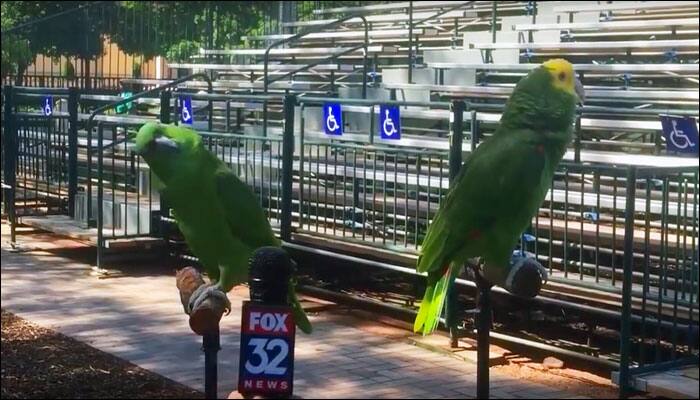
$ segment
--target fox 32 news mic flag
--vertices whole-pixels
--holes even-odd
[[[247,396],[260,395],[264,396],[291,397],[293,386],[294,344],[296,327],[292,308],[288,303],[288,284],[293,268],[291,260],[283,249],[272,247],[261,247],[251,256],[249,282],[251,301],[243,302],[242,317],[238,392]]]
[[[245,302],[243,308],[238,391],[246,394],[290,396],[292,392],[293,382],[293,373],[295,326],[291,308],[284,306],[269,306]]]

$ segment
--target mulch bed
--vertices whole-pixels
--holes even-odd
[[[80,342],[50,330],[36,326],[2,309],[1,318],[1,399],[10,398],[204,398],[203,393],[199,392]]]

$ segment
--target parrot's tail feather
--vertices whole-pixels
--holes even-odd
[[[312,327],[310,322],[300,303],[295,291],[295,284],[291,279],[288,284],[288,302],[291,306],[295,323],[305,334],[310,334],[312,331]]]
[[[437,327],[444,304],[448,287],[452,276],[452,265],[446,269],[444,274],[434,283],[428,285],[417,316],[414,325],[414,332],[418,332],[422,330],[423,335],[427,335],[433,332]]]
[[[297,301],[293,306],[293,313],[295,322],[298,327],[306,334],[312,333],[312,328],[311,324],[301,306]]]

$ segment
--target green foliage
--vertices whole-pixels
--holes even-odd
[[[26,38],[13,33],[3,34],[1,50],[1,74],[3,78],[8,75],[17,74],[19,70],[24,70],[32,61],[34,57],[29,47],[29,44]],[[0,3],[1,15],[1,29],[4,31],[24,21],[23,20],[17,6],[16,2],[5,1]]]
[[[64,63],[61,66],[61,75],[65,78],[71,79],[75,78],[76,74],[75,73],[75,68],[73,64],[70,60],[71,59],[66,59]]]
[[[275,1],[235,1],[224,2],[202,1],[104,1],[100,2],[76,1],[47,2],[43,1],[4,1],[2,5],[2,31],[30,22],[26,25],[10,34],[3,34],[2,47],[2,75],[21,74],[39,53],[52,58],[65,57],[80,60],[91,60],[103,54],[103,41],[107,38],[127,54],[140,57],[140,62],[132,67],[133,76],[140,75],[140,65],[156,56],[166,56],[170,61],[179,62],[186,61],[201,48],[231,48],[239,46],[241,35],[258,35],[276,32],[278,26],[276,17],[281,2]],[[315,2],[308,2],[299,12],[310,14]],[[336,2],[336,6],[356,2]],[[46,20],[41,19],[64,13]],[[65,68],[67,74],[71,68]]]
[[[192,56],[198,53],[201,46],[199,42],[184,40],[179,42],[172,45],[166,52],[166,57],[169,61],[178,62],[183,62],[188,60]]]
[[[140,78],[141,77],[141,73],[142,65],[141,60],[134,59],[133,61],[132,68],[132,77],[136,78]]]
[[[278,6],[278,2],[254,2],[250,1],[220,2],[194,1],[184,2],[157,2],[123,1],[109,14],[110,21],[104,24],[107,28],[104,33],[127,54],[143,56],[146,61],[158,55],[165,56],[171,61],[178,62],[187,61],[190,56],[197,54],[200,48],[226,48],[240,42],[240,37],[256,29],[261,25],[265,15]]]
[[[27,25],[9,34],[3,34],[2,49],[2,61],[3,77],[7,74],[16,74],[21,76],[37,55],[42,54],[49,57],[56,58],[61,56],[85,59],[93,59],[102,54],[103,50],[102,45],[100,21],[90,16],[95,10],[90,8],[77,9],[90,3],[85,1],[69,1],[53,2],[31,1],[7,1],[2,3],[2,31],[19,25],[70,10],[76,10],[56,18]],[[108,2],[103,7],[112,7],[114,3]],[[74,74],[74,67],[72,72],[66,67],[65,72]]]
[[[82,10],[78,10],[57,18],[35,24],[29,25],[16,33],[28,39],[31,51],[35,54],[42,54],[52,57],[64,56],[69,57],[76,57],[84,59],[93,59],[102,54],[101,27],[98,19],[92,17],[93,10],[87,8]],[[74,10],[91,2],[81,1],[64,1],[58,2],[23,1],[19,2],[11,2],[16,11],[21,17],[21,21],[30,21],[69,10]]]

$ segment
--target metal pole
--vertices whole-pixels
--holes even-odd
[[[496,27],[497,7],[497,3],[495,0],[492,4],[492,18],[491,25],[492,43],[496,43]]]
[[[477,339],[477,398],[481,399],[485,399],[489,398],[489,360],[491,312],[491,302],[490,297],[491,289],[490,285],[481,278],[477,271],[476,275],[476,281],[479,295],[478,308]]]
[[[492,43],[496,43],[496,28],[497,6],[497,2],[493,0],[492,5],[491,28],[492,39]],[[486,50],[487,57],[487,61],[488,63],[492,63],[493,61],[492,52],[491,48]]]
[[[103,187],[103,127],[101,121],[97,127],[98,154],[97,185],[97,246],[96,253],[97,251],[96,262],[97,268],[100,269],[103,261],[103,251],[102,253],[104,239],[103,234],[104,215],[103,214],[103,196],[104,194]]]
[[[662,151],[663,145],[661,138],[662,138],[662,133],[660,132],[655,132],[654,137],[654,154],[656,155],[660,155]]]
[[[268,128],[268,107],[269,105],[267,100],[263,100],[263,130],[262,135],[267,138]]]
[[[171,92],[166,90],[165,90],[160,93],[160,119],[161,123],[168,124],[170,123],[171,108],[170,104],[171,98]]]
[[[208,0],[206,9],[207,13],[207,29],[208,49],[214,49],[214,12],[212,2]],[[211,99],[208,102],[208,129],[210,132],[213,131],[213,103]],[[208,88],[208,93],[211,94],[213,93],[213,87],[210,85]],[[210,79],[213,77],[214,71],[208,71]],[[207,61],[211,60],[210,56]]]
[[[376,127],[375,119],[376,121],[375,112],[375,105],[372,105],[370,111],[369,121],[370,125],[369,136],[369,142],[370,144],[374,144],[374,139]]]
[[[77,138],[78,134],[78,108],[79,90],[75,87],[70,87],[69,92],[68,104],[69,120],[68,145],[68,213],[71,218],[75,218],[75,199],[77,192],[78,183],[77,174],[77,162],[78,142]]]
[[[231,109],[231,105],[230,100],[227,100],[226,103],[226,115],[225,132],[229,133],[230,131],[230,125]]]
[[[90,53],[89,44],[89,36],[85,34],[85,52],[86,56],[83,59],[83,72],[82,70],[84,82],[83,86],[87,93],[90,91],[92,86],[91,83],[89,70],[90,60],[87,55]],[[88,8],[83,8],[84,19],[84,23],[88,24],[90,20],[90,17],[88,12]],[[97,68],[96,64],[94,68]]]
[[[632,284],[634,225],[635,199],[636,179],[636,166],[630,166],[627,171],[625,221],[625,231],[624,244],[622,305],[620,335],[620,353],[619,386],[619,398],[626,398],[628,394],[628,388],[630,377],[629,369],[630,353]]]
[[[463,114],[466,108],[466,106],[464,102],[460,100],[453,100],[452,105],[453,125],[450,143],[449,170],[450,184],[458,174],[462,164],[463,125]]]
[[[462,166],[463,125],[463,116],[466,106],[463,100],[454,100],[452,103],[452,111],[453,121],[451,138],[450,143],[449,168],[449,173],[450,189],[452,189],[455,180]],[[449,282],[446,295],[446,322],[449,330],[450,338],[450,344],[452,348],[458,347],[458,339],[459,337],[457,323],[457,313],[458,300],[454,282]]]
[[[581,127],[581,112],[578,108],[576,112],[575,128],[574,135],[575,133],[574,149],[575,150],[574,157],[574,162],[579,163],[581,162],[581,134],[582,136]]]
[[[412,49],[413,29],[413,1],[409,1],[409,23],[408,27],[409,31],[408,36],[408,84],[413,83],[412,78],[413,65],[412,61],[413,55]]]
[[[470,126],[471,130],[471,151],[473,152],[476,150],[479,139],[479,122],[477,118],[477,114],[476,110],[471,110],[471,122]]]
[[[368,33],[369,29],[368,24],[364,16],[360,16],[363,22],[364,32],[364,40],[363,71],[363,75],[362,98],[365,99],[367,98],[367,80],[368,58],[368,53],[369,37]]]
[[[203,336],[203,349],[205,356],[205,397],[208,399],[216,399],[218,396],[218,375],[217,354],[220,349],[220,333],[218,325],[215,332],[205,333]]]
[[[209,49],[214,49],[214,28],[212,2],[208,1],[206,5],[207,25],[207,44]]]
[[[170,103],[171,101],[171,91],[165,90],[160,93],[160,122],[164,124],[169,124],[171,121],[171,114],[172,112]],[[168,239],[169,234],[168,223],[159,218],[156,224],[160,237]],[[169,207],[166,201],[162,195],[159,195],[159,213],[160,217],[169,217]],[[170,240],[165,240],[166,248],[169,248]],[[148,193],[150,197],[152,194]],[[170,254],[169,250],[167,254]]]
[[[287,241],[291,240],[292,202],[292,192],[294,145],[294,112],[297,101],[295,94],[287,94],[284,99],[284,119],[285,123],[284,128],[282,161],[282,189],[281,222],[280,233],[282,240]]]
[[[13,245],[16,241],[16,225],[15,202],[16,174],[16,166],[18,149],[17,142],[17,131],[13,112],[14,104],[14,88],[12,85],[4,86],[5,97],[4,112],[5,135],[4,144],[5,148],[4,161],[4,175],[3,180],[8,187],[3,189],[6,191],[3,196],[5,203],[5,209],[7,213],[11,231],[11,242]]]

